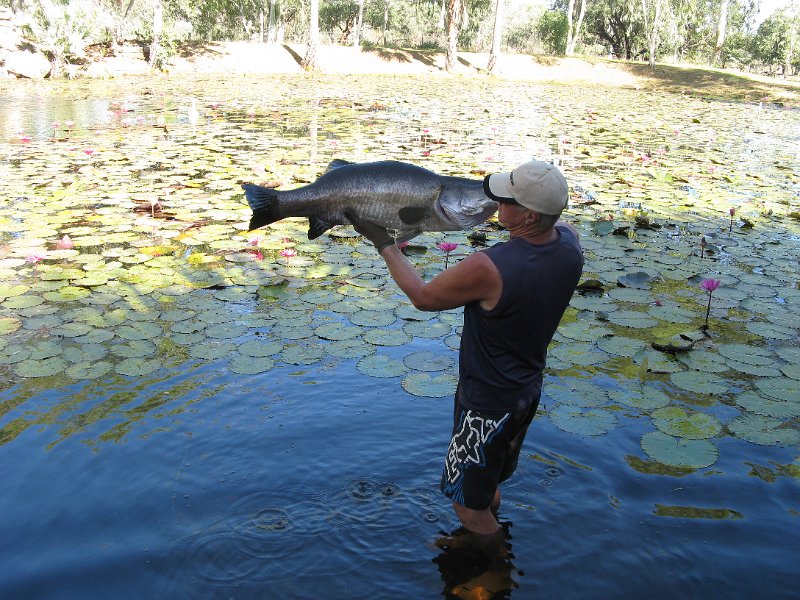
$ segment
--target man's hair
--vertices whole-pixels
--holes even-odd
[[[539,214],[539,219],[538,224],[542,231],[547,231],[555,226],[560,219],[560,215],[549,215],[541,213],[536,213]]]

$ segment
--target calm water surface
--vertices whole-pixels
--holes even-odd
[[[447,392],[423,395],[408,385],[405,374],[366,373],[359,359],[324,353],[314,359],[290,359],[286,348],[327,346],[299,322],[280,329],[302,312],[312,326],[344,320],[331,301],[303,306],[295,296],[314,291],[334,291],[338,276],[384,276],[381,265],[364,245],[337,262],[323,249],[303,245],[304,224],[287,225],[278,235],[294,238],[302,255],[332,267],[345,265],[345,275],[304,278],[305,263],[275,262],[277,278],[291,279],[288,297],[257,299],[248,280],[246,297],[218,298],[218,287],[159,295],[150,282],[72,300],[28,305],[6,299],[1,316],[22,321],[21,329],[0,336],[0,598],[482,598],[469,580],[476,575],[433,542],[458,527],[446,500],[437,490],[452,412]],[[615,206],[615,172],[630,168],[637,150],[656,156],[660,147],[679,165],[680,157],[705,151],[734,176],[715,182],[730,203],[796,197],[784,167],[799,156],[798,115],[771,108],[642,95],[634,90],[610,92],[500,83],[473,84],[461,105],[452,104],[460,89],[442,81],[354,79],[343,89],[339,80],[245,79],[64,85],[50,96],[32,84],[4,88],[1,127],[6,281],[33,286],[24,296],[59,290],[19,263],[33,250],[73,230],[73,238],[91,237],[82,227],[99,227],[79,206],[110,216],[97,235],[130,234],[116,214],[101,209],[181,182],[169,207],[222,223],[234,233],[187,247],[210,253],[232,247],[225,239],[243,235],[247,214],[236,181],[280,177],[286,182],[309,180],[332,158],[410,160],[439,171],[506,168],[532,156],[558,156],[585,191]],[[506,487],[500,518],[510,532],[513,563],[482,581],[489,588],[511,588],[511,598],[796,598],[800,549],[799,445],[792,440],[765,446],[733,436],[727,428],[712,437],[718,457],[709,468],[665,468],[642,452],[642,436],[654,430],[649,410],[620,402],[605,403],[617,426],[588,431],[558,426],[547,415],[564,399],[545,394],[516,473]],[[95,378],[26,376],[9,349],[48,342],[94,352],[98,358],[67,358],[65,364],[110,360],[115,365],[141,348],[115,330],[129,320],[96,327],[116,333],[75,343],[64,324],[78,320],[73,310],[92,306],[107,314],[117,308],[144,322],[160,323],[164,333],[139,353],[159,368],[133,376],[112,369]],[[754,383],[751,376],[727,374],[725,394],[681,393],[665,373],[647,374],[679,406],[714,416],[726,426],[743,411],[733,400]],[[570,363],[563,354],[553,359],[545,387],[573,377],[598,382],[602,388],[635,384],[641,374],[623,359]],[[420,351],[455,360],[458,315],[439,316],[448,333],[428,336],[422,330],[400,346],[374,345],[370,352],[399,362]],[[234,358],[193,355],[194,346],[220,347],[254,339],[280,340],[271,366],[249,375],[247,369],[230,370]],[[174,310],[229,314],[228,326],[253,316],[268,318],[232,337],[215,330],[207,339],[175,327]],[[47,214],[46,202],[29,211],[28,203],[78,180],[70,222],[46,222],[43,231],[33,223]],[[580,222],[587,240],[587,274],[614,282],[610,262],[642,247],[604,252],[587,219]],[[683,167],[657,164],[644,185],[626,196],[638,201],[665,201],[663,170],[677,174]],[[152,224],[136,226],[130,238],[113,238],[100,249],[125,258]],[[713,210],[705,205],[681,211],[684,237],[704,226]],[[664,184],[681,193],[709,197],[706,188],[679,181]],[[722,320],[747,321],[735,303],[714,308]],[[772,273],[789,274],[797,254],[777,257]],[[796,345],[772,332],[762,346],[771,349]],[[441,268],[441,255],[416,258],[422,269]],[[732,262],[745,260],[750,251],[728,242]],[[401,306],[404,301],[390,285],[378,292]],[[772,302],[775,311],[798,298],[787,292]],[[691,127],[693,114],[703,114],[703,131],[680,132]],[[640,233],[658,254],[660,233]],[[737,303],[763,290],[742,274],[738,281],[754,286]],[[613,122],[621,131],[621,141],[606,140]],[[701,317],[706,305],[682,295]],[[782,429],[797,430],[797,417],[784,420]],[[569,322],[589,317],[571,309]],[[582,341],[556,339],[564,348]],[[59,121],[57,139],[52,141],[53,121]],[[448,236],[466,247],[463,234]]]

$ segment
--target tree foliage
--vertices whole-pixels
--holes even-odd
[[[105,41],[113,44],[134,39],[165,57],[176,41],[240,40],[303,44],[346,44],[433,48],[447,51],[447,68],[454,69],[459,51],[490,51],[493,67],[501,51],[560,54],[590,54],[630,60],[708,63],[792,74],[798,69],[798,0],[789,0],[787,6],[764,21],[757,29],[752,25],[758,0],[550,0],[550,5],[524,4],[507,11],[511,0],[0,0],[0,5],[11,7],[27,24],[28,35],[59,65],[75,60],[87,44]],[[312,15],[312,5],[318,5],[318,19]]]

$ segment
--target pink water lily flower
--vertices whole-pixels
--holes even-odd
[[[57,249],[63,250],[68,249],[74,249],[74,243],[68,235],[64,235],[57,243]]]
[[[732,228],[735,214],[737,209],[735,207],[731,207],[729,210],[730,220],[729,229],[729,233],[732,232]]]
[[[37,254],[32,254],[26,257],[26,261],[31,263],[35,265],[39,262],[43,260],[45,257]]]
[[[450,242],[443,242],[438,244],[437,243],[437,247],[444,252],[446,257],[445,264],[445,269],[447,268],[449,259],[449,254],[457,248],[458,244]]]
[[[298,254],[296,250],[292,248],[285,248],[285,249],[280,250],[279,255],[285,258],[289,258],[294,257]]]
[[[90,156],[96,151],[92,148],[85,148],[83,151],[87,156]]]
[[[708,301],[704,324],[702,327],[703,331],[707,331],[712,295],[713,291],[719,288],[721,280],[709,278],[707,279],[703,279],[700,284],[701,289],[702,289],[708,293]]]

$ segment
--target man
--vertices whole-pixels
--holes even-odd
[[[510,240],[470,255],[426,284],[394,243],[386,228],[349,217],[356,230],[375,245],[398,286],[419,310],[438,311],[464,306],[464,320],[459,357],[459,381],[455,399],[453,435],[447,454],[440,488],[453,502],[454,510],[464,526],[480,545],[496,547],[504,537],[495,515],[500,503],[499,484],[513,474],[527,429],[539,404],[546,351],[582,273],[583,258],[576,229],[558,218],[568,202],[568,185],[558,167],[541,161],[531,161],[516,168],[513,172],[488,175],[483,182],[486,195],[499,203],[498,221],[508,229]]]

